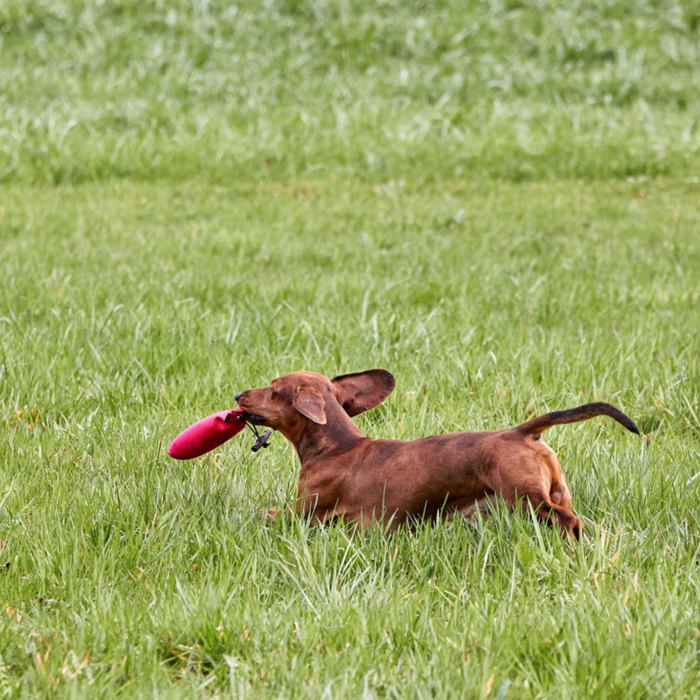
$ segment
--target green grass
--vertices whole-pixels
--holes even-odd
[[[699,17],[693,3],[430,3],[269,3],[49,2],[9,0],[0,9],[0,313],[0,697],[570,698],[696,697],[700,692],[700,313],[700,194],[697,126]],[[573,548],[532,520],[505,513],[475,524],[456,518],[398,533],[361,536],[348,526],[312,528],[289,514],[267,524],[259,511],[293,502],[299,465],[288,443],[275,434],[271,448],[254,456],[243,434],[200,460],[176,463],[165,456],[170,439],[196,419],[233,406],[233,394],[299,368],[333,374],[383,366],[397,376],[397,389],[383,406],[356,419],[368,436],[408,439],[446,431],[509,427],[537,413],[604,399],[625,410],[648,436],[642,441],[605,419],[551,430],[547,440],[560,455],[587,538]]]
[[[307,176],[320,170],[337,170],[365,180],[410,179],[433,182],[472,174],[514,180],[567,177],[591,179],[648,175],[696,177],[700,163],[700,12],[696,1],[612,0],[524,0],[392,2],[276,0],[233,4],[216,0],[5,0],[0,7],[3,84],[0,90],[0,182],[63,183],[126,177],[144,180],[193,180],[224,184]]]

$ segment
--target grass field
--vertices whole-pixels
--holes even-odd
[[[700,14],[693,2],[302,2],[5,0],[0,6],[0,600],[0,697],[654,698],[700,696],[700,133]],[[446,431],[505,428],[535,414],[604,399],[627,411],[646,435],[642,440],[604,419],[548,432],[569,481],[587,538],[571,549],[555,532],[512,514],[476,523],[450,519],[393,535],[358,535],[350,525],[316,529],[288,514],[269,524],[258,513],[293,500],[299,466],[290,446],[277,434],[270,449],[253,456],[247,435],[192,463],[168,460],[166,446],[181,429],[211,412],[233,407],[233,394],[299,368],[333,374],[384,366],[397,376],[397,389],[383,406],[356,419],[367,435],[408,439]]]

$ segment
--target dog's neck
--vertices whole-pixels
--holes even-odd
[[[326,405],[326,424],[320,425],[308,419],[300,424],[300,428],[297,435],[287,436],[294,445],[303,467],[311,465],[316,459],[332,454],[341,454],[353,448],[364,437],[362,433],[339,403],[333,400]]]

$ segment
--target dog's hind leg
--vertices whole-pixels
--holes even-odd
[[[479,517],[486,518],[497,510],[500,506],[510,508],[509,504],[503,499],[499,498],[494,494],[480,498],[466,505],[457,507],[456,512],[460,515],[473,521],[477,520]]]
[[[538,518],[549,524],[556,524],[559,528],[564,536],[574,539],[579,539],[583,528],[579,520],[572,511],[557,505],[546,499],[537,506],[533,503]],[[531,503],[533,499],[529,499]]]

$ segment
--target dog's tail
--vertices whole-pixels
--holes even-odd
[[[588,420],[601,415],[609,416],[618,422],[631,432],[640,435],[639,429],[629,417],[610,404],[601,402],[587,404],[573,409],[552,412],[533,419],[517,427],[518,432],[528,435],[538,434],[556,425],[574,423]]]

